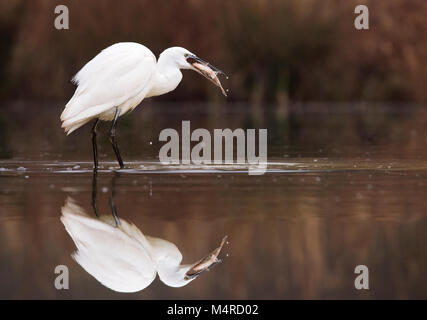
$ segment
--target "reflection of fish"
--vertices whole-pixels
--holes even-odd
[[[183,287],[197,277],[186,277],[187,272],[195,268],[199,270],[198,275],[211,266],[206,258],[195,264],[181,266],[182,256],[178,248],[172,243],[162,239],[146,236],[134,225],[122,219],[118,226],[112,216],[102,216],[98,219],[91,217],[69,197],[63,206],[61,220],[76,246],[78,250],[72,255],[76,262],[101,283],[112,290],[120,292],[136,292],[142,290],[152,283],[157,273],[162,282],[171,287]],[[220,246],[209,255],[214,264],[225,240]]]
[[[217,248],[204,258],[203,258],[194,265],[193,266],[190,270],[188,270],[186,274],[185,279],[192,279],[196,277],[205,271],[212,267],[218,263],[222,262],[222,260],[218,259],[218,256],[221,250],[227,239],[226,235],[222,240],[222,241],[219,247]]]

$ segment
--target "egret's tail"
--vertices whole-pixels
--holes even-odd
[[[74,106],[76,105],[72,98],[67,104],[65,108],[60,117],[62,123],[62,127],[65,131],[67,135],[68,135],[74,131],[87,123],[93,119],[96,118],[102,113],[111,108],[111,104],[105,104],[97,105],[85,108],[82,111],[81,108],[76,112],[72,109],[76,109]]]
[[[68,121],[68,120],[63,122],[61,127],[64,128],[65,133],[68,135],[85,124],[91,120],[91,119],[86,120],[88,121],[72,122]]]

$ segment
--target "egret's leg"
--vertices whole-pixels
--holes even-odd
[[[92,128],[91,134],[92,136],[92,142],[94,161],[94,170],[96,171],[98,168],[98,161],[97,144],[97,140],[96,138],[97,134],[96,130],[99,119],[96,119]]]
[[[115,131],[118,120],[119,114],[120,116],[120,112],[119,108],[116,108],[116,112],[115,115],[110,132],[110,141],[112,145],[117,159],[119,163],[121,169],[125,168],[121,157],[120,154],[116,139],[115,135]]]
[[[93,172],[92,183],[92,207],[94,212],[97,217],[99,217],[97,209],[97,173],[98,175],[96,168]]]
[[[112,179],[111,193],[110,198],[110,206],[113,217],[114,218],[116,227],[117,227],[122,224],[121,223],[119,217],[118,217],[114,199],[115,199],[115,192],[116,178],[118,174],[118,172],[116,176],[115,174]]]

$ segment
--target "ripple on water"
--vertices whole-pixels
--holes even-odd
[[[427,170],[427,161],[418,160],[362,159],[341,159],[325,158],[321,159],[317,158],[300,158],[292,159],[288,158],[286,162],[272,160],[267,163],[267,168],[264,173],[282,173],[315,172],[324,173],[333,172],[370,171],[375,172]],[[242,164],[223,164],[197,165],[193,164],[187,165],[166,165],[159,162],[151,161],[133,161],[125,162],[125,169],[119,169],[115,161],[103,162],[100,166],[98,172],[109,172],[118,171],[131,174],[165,173],[190,174],[247,173],[251,169],[260,168],[254,165]],[[6,160],[0,162],[0,174],[23,174],[34,173],[69,174],[88,173],[93,171],[93,167],[92,162],[63,162],[35,161],[20,161]]]

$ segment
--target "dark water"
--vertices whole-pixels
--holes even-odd
[[[216,248],[225,234],[229,238],[220,255],[224,261],[185,286],[178,288],[169,287],[157,278],[143,290],[136,293],[119,293],[101,284],[70,256],[77,248],[61,221],[62,209],[71,201],[80,206],[89,219],[97,220],[93,208],[93,182],[89,128],[84,127],[68,138],[62,133],[58,118],[61,108],[54,104],[15,103],[1,106],[0,117],[0,298],[52,298],[219,299],[395,298],[427,298],[427,282],[424,277],[427,266],[427,114],[422,108],[400,105],[302,105],[278,110],[267,106],[182,104],[174,105],[150,104],[119,121],[118,136],[127,169],[118,173],[112,170],[117,166],[106,135],[107,123],[100,126],[100,151],[103,168],[97,175],[96,198],[98,215],[112,218],[110,202],[113,198],[119,220],[134,224],[144,236],[162,239],[176,246],[182,254],[184,264],[195,262]],[[262,176],[249,176],[243,167],[162,166],[158,163],[159,131],[165,128],[180,128],[182,120],[191,120],[192,128],[268,128],[268,171]],[[355,267],[362,264],[369,267],[369,290],[354,289]],[[57,290],[54,285],[56,265],[66,265],[69,269],[69,290]],[[116,246],[111,244],[111,251],[122,252]]]

